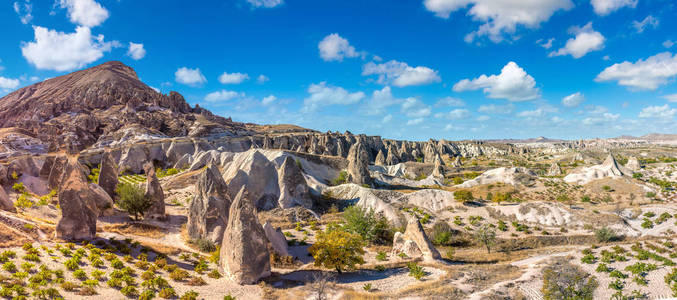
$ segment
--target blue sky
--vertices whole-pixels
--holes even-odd
[[[290,123],[322,131],[348,131],[401,139],[467,139],[547,137],[572,139],[617,136],[623,134],[641,135],[652,132],[675,133],[677,106],[677,6],[669,0],[432,0],[401,1],[233,0],[192,2],[148,0],[15,0],[0,5],[0,42],[0,96],[32,83],[111,60],[119,60],[135,68],[143,82],[163,92],[179,91],[191,105],[198,104],[237,121],[271,124]]]

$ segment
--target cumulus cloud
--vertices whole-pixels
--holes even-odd
[[[223,90],[222,90],[210,93],[205,96],[204,100],[208,102],[215,102],[226,101],[238,98],[242,98],[246,95],[243,93],[233,91]]]
[[[453,120],[464,119],[470,116],[470,112],[466,109],[455,109],[446,114],[443,114],[443,117]]]
[[[347,105],[356,103],[363,99],[366,95],[362,92],[357,92],[351,93],[343,88],[329,85],[325,82],[321,82],[318,84],[311,84],[308,89],[309,96],[304,99],[304,105],[302,109],[303,112],[310,112],[315,110],[322,106],[335,105]]]
[[[551,38],[546,41],[540,39],[535,42],[540,46],[545,49],[550,49],[553,45],[554,40],[555,42],[555,38]]]
[[[531,76],[514,62],[508,62],[502,69],[500,74],[488,76],[484,74],[477,78],[473,79],[464,79],[460,81],[453,86],[454,91],[459,92],[483,89],[483,91],[489,98],[502,99],[506,99],[512,101],[523,101],[536,99],[540,97],[540,90],[535,87],[536,83],[535,79]]]
[[[451,106],[456,107],[465,106],[465,102],[462,100],[457,98],[451,97],[445,97],[443,98],[438,100],[435,105],[437,107]]]
[[[318,44],[319,53],[321,58],[326,61],[342,61],[345,57],[350,58],[357,57],[361,55],[361,53],[357,52],[354,47],[349,44],[348,40],[340,36],[336,33],[332,33],[323,38]]]
[[[388,123],[388,122],[392,121],[393,117],[391,114],[387,114],[389,115],[384,116],[382,120],[382,123]]]
[[[521,0],[517,1],[513,0],[424,0],[424,6],[438,17],[448,19],[451,13],[468,7],[467,15],[472,16],[473,20],[477,21],[482,23],[478,29],[466,36],[466,42],[472,42],[476,37],[487,36],[493,41],[498,42],[502,41],[505,34],[514,34],[518,26],[523,26],[529,28],[536,28],[542,23],[546,21],[558,10],[570,10],[575,5],[569,0]]]
[[[638,116],[639,118],[662,119],[673,119],[677,113],[677,109],[672,108],[667,104],[661,106],[650,106],[643,108],[640,112]]]
[[[35,38],[33,42],[23,42],[21,47],[22,55],[33,65],[37,68],[58,71],[68,71],[80,68],[103,57],[104,52],[109,52],[115,43],[111,42],[105,42],[103,35],[92,36],[90,29],[86,27],[77,27],[75,33],[64,33],[38,26],[33,26]]]
[[[635,8],[638,2],[637,0],[591,0],[591,4],[595,13],[601,16],[607,15],[621,8],[626,7]]]
[[[264,97],[262,100],[262,105],[267,106],[273,103],[277,100],[277,97],[273,95],[271,95]]]
[[[72,23],[81,25],[87,27],[94,27],[103,23],[109,16],[109,12],[102,6],[94,0],[59,0],[60,7],[67,9],[69,18]]]
[[[175,73],[175,81],[179,83],[185,84],[191,86],[198,86],[207,82],[206,78],[201,72],[199,68],[192,69],[185,67],[180,67]]]
[[[0,77],[0,89],[5,90],[11,90],[15,89],[20,86],[20,81],[17,79],[8,78],[1,76]]]
[[[585,99],[584,95],[582,93],[578,92],[567,96],[562,99],[562,105],[566,106],[567,107],[575,107],[582,103]]]
[[[514,105],[510,103],[509,104],[503,105],[490,104],[486,105],[480,105],[478,109],[478,112],[491,114],[511,114],[514,109]]]
[[[677,94],[669,94],[671,95],[666,95],[662,97],[670,102],[677,102]]]
[[[490,116],[485,115],[481,115],[476,118],[477,121],[481,122],[486,121],[492,118],[488,117]]]
[[[420,118],[429,116],[431,113],[431,108],[423,103],[420,99],[413,97],[409,97],[403,101],[401,106],[401,110],[407,117],[414,118]]]
[[[219,76],[218,79],[220,83],[225,84],[239,84],[243,82],[244,81],[249,79],[249,75],[245,73],[229,73],[225,72]]]
[[[667,40],[662,43],[662,45],[666,48],[670,48],[677,43],[677,42],[675,42],[671,40]]]
[[[673,55],[669,52],[663,52],[650,57],[644,60],[640,59],[633,63],[627,61],[615,64],[602,71],[594,80],[598,82],[611,81],[617,81],[619,85],[625,86],[631,89],[640,90],[656,90],[660,85],[664,85],[677,75],[677,55]]]
[[[267,76],[266,76],[262,74],[257,77],[257,83],[262,84],[270,80],[269,79]]]
[[[538,109],[532,110],[523,111],[517,114],[517,116],[522,117],[531,117],[529,118],[541,117],[545,115],[546,113],[545,109],[539,108]]]
[[[607,113],[604,113],[593,116],[588,117],[581,120],[582,124],[587,125],[598,125],[607,123],[615,121],[620,117],[620,114],[614,114],[606,112]]]
[[[282,0],[245,0],[254,8],[273,8],[283,4],[285,2]]]
[[[396,105],[404,101],[393,96],[390,86],[387,86],[380,90],[376,90],[373,92],[371,97],[366,103],[360,110],[361,113],[365,115],[379,115],[385,113],[386,109],[391,106]]]
[[[643,33],[645,29],[650,27],[656,29],[660,23],[659,20],[651,15],[648,15],[646,18],[641,21],[634,21],[633,20],[632,25],[635,29],[637,33]]]
[[[30,0],[26,0],[19,2],[21,1],[14,2],[13,7],[15,11],[19,16],[20,19],[23,24],[27,24],[31,22],[33,18],[32,11],[33,6]]]
[[[412,119],[407,122],[406,125],[410,126],[415,125],[421,124],[424,120],[423,118],[415,118],[417,119]]]
[[[600,50],[604,48],[605,37],[600,33],[596,31],[592,28],[592,24],[591,22],[582,27],[573,26],[568,32],[575,35],[575,37],[568,39],[564,47],[550,53],[549,57],[557,56],[570,55],[577,59],[586,55],[587,53]]]
[[[139,60],[145,57],[146,53],[146,49],[145,51],[144,46],[142,43],[136,43],[130,42],[128,48],[127,55],[133,59],[135,60]]]
[[[437,71],[423,66],[411,67],[406,63],[392,60],[388,62],[379,64],[372,62],[370,62],[364,65],[362,73],[363,76],[378,75],[377,82],[381,84],[392,84],[399,87],[425,85],[442,81]]]

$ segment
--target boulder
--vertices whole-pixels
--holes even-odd
[[[637,171],[641,169],[641,166],[637,158],[633,156],[632,156],[628,158],[628,161],[625,166],[628,169],[632,171]]]
[[[98,211],[92,192],[79,164],[75,158],[69,158],[64,169],[64,179],[61,184],[61,188],[58,197],[59,205],[62,215],[57,224],[56,229],[56,237],[67,240],[89,240],[95,238],[96,232],[96,226]]]
[[[90,183],[89,188],[92,193],[92,199],[93,199],[98,211],[98,216],[108,216],[114,213],[113,207],[114,203],[112,197],[99,185],[94,183]]]
[[[5,165],[1,164],[0,165],[0,184],[5,184],[9,182],[10,182],[10,180],[7,168]]]
[[[271,275],[270,256],[268,248],[268,239],[263,228],[259,222],[256,214],[256,210],[248,196],[247,190],[243,186],[239,191],[231,204],[227,228],[224,233],[220,254],[219,266],[225,276],[240,285],[249,284],[254,284],[260,279]]]
[[[278,255],[283,256],[290,256],[288,249],[288,245],[285,237],[283,233],[279,227],[277,229],[273,228],[269,222],[266,222],[263,227],[266,236],[269,241],[272,248]]]
[[[243,186],[248,192],[248,197],[258,209],[268,210],[278,206],[278,202],[280,195],[277,171],[274,164],[270,161],[258,150],[251,150],[238,154],[228,166],[223,175],[224,180],[227,184],[231,199],[235,198],[236,194]]]
[[[386,165],[386,160],[385,158],[382,150],[379,150],[379,151],[375,159],[375,160],[374,164],[378,166],[382,166]]]
[[[280,188],[280,196],[278,200],[278,203],[281,208],[288,208],[299,205],[309,209],[311,209],[313,205],[310,195],[309,188],[301,169],[292,156],[286,156],[284,161],[280,168],[278,175],[278,184]]]
[[[399,232],[395,234],[393,244],[393,254],[405,253],[408,256],[413,258],[422,257],[424,261],[433,261],[441,258],[440,254],[430,241],[427,236],[420,222],[415,218],[410,217],[405,231],[403,234]]]
[[[162,188],[158,179],[156,173],[153,163],[147,163],[144,167],[147,177],[145,195],[152,202],[151,206],[148,210],[144,215],[145,218],[160,220],[166,219],[164,198],[164,194]]]
[[[174,168],[179,169],[179,170],[188,168],[193,162],[193,158],[192,154],[185,154],[179,158],[174,165]]]
[[[113,157],[110,152],[105,152],[102,157],[100,167],[99,177],[98,180],[98,184],[111,198],[115,197],[115,190],[117,186],[118,182],[118,174],[119,174],[117,165]]]
[[[218,162],[219,158],[220,160],[220,155],[218,151],[214,150],[210,150],[203,152],[197,153],[195,158],[189,168],[189,171],[192,171],[197,170],[205,166],[214,162]]]
[[[549,176],[558,176],[563,174],[562,170],[559,165],[558,163],[554,162],[550,167],[547,174]]]
[[[7,194],[2,186],[0,186],[0,210],[3,210],[11,212],[16,212],[16,208],[14,207],[13,203],[9,198],[8,194]]]
[[[195,196],[191,202],[188,215],[187,230],[188,234],[191,239],[208,239],[216,244],[220,244],[222,240],[224,232],[228,223],[228,216],[231,203],[227,186],[223,180],[216,166],[210,165],[201,173],[195,185]]]
[[[363,142],[359,141],[350,148],[347,159],[348,159],[348,168],[349,180],[354,183],[361,185],[372,185],[372,180],[370,176],[368,167],[369,157]]]

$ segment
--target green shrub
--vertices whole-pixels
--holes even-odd
[[[462,203],[470,202],[474,200],[474,197],[471,191],[467,190],[456,190],[458,191],[454,191],[453,196],[454,194],[454,199],[459,202],[464,202]]]
[[[190,290],[183,294],[180,298],[180,300],[196,300],[199,295],[197,292]]]
[[[381,251],[380,250],[376,256],[376,259],[380,261],[386,261],[387,259],[387,254],[385,252]]]
[[[121,289],[120,291],[124,296],[129,297],[133,297],[138,295],[138,290],[132,285],[128,285]]]
[[[598,242],[606,242],[615,241],[619,239],[619,237],[614,230],[607,227],[603,227],[598,229],[595,231],[595,236]]]
[[[66,291],[73,291],[80,287],[79,286],[79,285],[75,283],[68,281],[66,281],[60,284],[61,289],[65,290]]]
[[[343,214],[344,225],[344,229],[349,232],[358,234],[365,240],[377,244],[384,245],[392,242],[394,233],[393,229],[386,218],[380,213],[375,213],[373,209],[355,205],[350,207],[346,208]]]
[[[166,288],[164,288],[159,291],[158,295],[160,298],[169,299],[176,297],[176,293],[174,289],[170,287]]]
[[[543,270],[543,282],[542,290],[544,300],[569,299],[579,299],[592,300],[594,292],[598,285],[596,278],[587,273],[580,268],[564,260],[560,260]]]
[[[588,255],[584,255],[581,259],[581,262],[588,264],[593,264],[595,263],[597,259],[596,258],[593,254],[586,254]]]
[[[421,280],[426,274],[422,267],[420,266],[415,262],[410,262],[406,265],[409,270],[409,275],[413,277],[418,280]]]
[[[145,197],[144,192],[141,187],[135,184],[125,183],[120,183],[116,189],[116,193],[119,197],[117,204],[121,209],[126,211],[133,216],[135,220],[138,220],[139,216],[143,216],[146,211],[151,207],[152,203],[149,198]]]
[[[333,180],[332,181],[329,185],[336,186],[347,183],[348,179],[348,173],[345,171],[341,171],[339,174],[339,176]]]
[[[150,300],[154,298],[155,296],[155,291],[151,290],[145,290],[140,294],[138,299],[141,300]]]

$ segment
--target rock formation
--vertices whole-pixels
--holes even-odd
[[[405,253],[409,257],[415,258],[422,257],[424,261],[433,261],[441,258],[439,253],[428,238],[419,221],[415,218],[409,218],[407,226],[404,234],[397,232],[395,234],[393,244],[393,254]]]
[[[69,158],[64,171],[64,177],[58,197],[59,204],[62,215],[57,224],[56,229],[56,237],[67,240],[87,240],[92,239],[96,236],[97,207],[88,183],[76,158]]]
[[[628,162],[626,163],[625,167],[632,171],[637,171],[641,169],[641,166],[637,158],[633,156],[632,156],[628,158]]]
[[[280,196],[278,200],[279,207],[284,208],[289,208],[298,205],[311,209],[313,205],[313,203],[310,197],[310,192],[302,171],[292,156],[286,156],[284,161],[280,168],[278,175],[278,183],[280,190]]]
[[[144,164],[149,161],[147,156],[143,148],[139,146],[133,146],[126,149],[123,153],[120,159],[119,166],[121,171],[126,172],[131,172],[136,174],[141,173],[144,169]]]
[[[362,185],[372,185],[372,180],[369,173],[368,167],[369,157],[365,147],[363,143],[358,142],[350,148],[347,159],[349,163],[348,168],[349,180],[354,183]]]
[[[553,162],[550,167],[547,173],[547,176],[558,176],[563,174],[562,170],[557,162]]]
[[[55,159],[48,177],[48,187],[51,189],[59,189],[59,185],[61,181],[63,176],[63,172],[67,162],[67,158],[64,156],[60,156]]]
[[[231,204],[227,228],[224,233],[220,254],[219,266],[226,277],[229,278],[238,284],[251,284],[255,283],[260,279],[271,275],[270,256],[268,248],[268,239],[263,228],[259,222],[256,214],[256,210],[249,199],[246,189],[243,186],[239,191]]]
[[[388,149],[388,153],[385,161],[385,165],[395,165],[399,163],[400,161],[396,152],[397,152],[393,146],[391,145]]]
[[[11,212],[16,212],[16,208],[14,207],[13,203],[9,198],[8,194],[7,194],[2,186],[0,186],[0,210],[3,210]]]
[[[278,202],[280,195],[280,189],[278,184],[277,171],[274,164],[267,159],[263,154],[256,150],[250,150],[236,156],[226,169],[223,176],[224,180],[227,184],[231,199],[235,197],[235,193],[243,187],[247,190],[250,199],[258,209],[268,210],[278,206]]]
[[[145,218],[160,220],[164,220],[166,217],[165,211],[164,194],[163,190],[157,177],[155,169],[153,163],[148,163],[144,166],[147,178],[146,185],[145,196],[151,200],[151,206],[144,215]]]
[[[285,237],[283,233],[280,228],[274,229],[270,223],[266,222],[263,227],[265,234],[269,241],[273,250],[280,256],[290,256],[288,249],[288,245]]]
[[[461,157],[459,156],[457,156],[452,163],[452,167],[456,167],[457,168],[462,167]]]
[[[437,155],[434,160],[434,165],[433,170],[431,174],[432,177],[439,178],[444,178],[445,174],[444,164],[443,164],[442,160],[439,155]]]
[[[98,211],[98,216],[103,216],[112,215],[114,212],[113,208],[114,202],[111,196],[99,185],[94,183],[90,183],[89,188],[92,194],[92,198],[94,201]]]
[[[515,186],[522,185],[528,185],[536,175],[533,171],[522,167],[515,167],[511,168],[501,167],[486,171],[479,176],[471,180],[469,180],[456,186],[462,188],[468,188],[479,185],[490,184],[501,182]]]
[[[569,174],[562,179],[568,183],[576,183],[582,185],[590,182],[596,180],[608,177],[613,178],[619,178],[628,175],[632,175],[633,172],[624,167],[619,166],[619,165],[611,153],[610,153],[601,165],[595,165],[588,167],[581,168]]]
[[[113,157],[110,152],[105,152],[102,157],[101,161],[98,181],[98,185],[111,197],[115,197],[115,190],[117,186],[118,182],[118,169]]]
[[[374,164],[375,165],[379,166],[383,166],[386,165],[386,158],[385,158],[382,150],[379,150],[379,151],[375,159]]]
[[[210,165],[201,173],[195,185],[195,196],[191,202],[188,215],[187,230],[188,236],[192,239],[208,239],[217,244],[221,244],[224,232],[228,223],[228,216],[231,203],[227,186],[223,180],[216,166]]]

